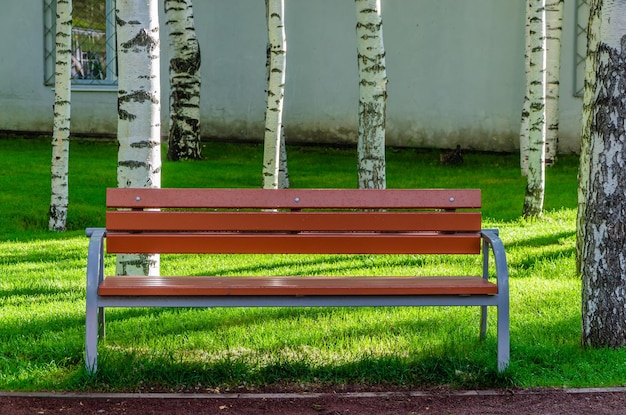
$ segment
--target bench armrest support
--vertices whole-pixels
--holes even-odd
[[[86,329],[85,358],[87,371],[90,373],[95,373],[97,369],[97,347],[99,331],[99,327],[103,322],[103,312],[102,308],[98,306],[98,287],[104,278],[104,241],[106,234],[106,229],[102,228],[88,228],[85,233],[90,239],[88,249],[86,302]]]
[[[497,322],[498,338],[498,371],[501,372],[505,370],[509,363],[510,355],[510,334],[509,287],[508,268],[505,250],[502,242],[498,235],[497,229],[486,229],[481,231],[481,235],[483,239],[483,266],[484,278],[488,278],[488,271],[489,249],[493,252],[496,270],[498,290],[498,318]]]

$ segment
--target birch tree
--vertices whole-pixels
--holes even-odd
[[[57,0],[56,11],[56,40],[54,108],[54,116],[51,169],[51,200],[49,212],[49,230],[62,231],[66,230],[68,203],[69,205],[68,182],[69,148],[71,101],[71,41],[72,19],[72,0]]]
[[[592,115],[590,121],[589,176],[584,215],[584,239],[582,257],[582,299],[583,345],[594,347],[615,347],[626,346],[626,249],[626,124],[626,2],[622,0],[603,0],[600,10],[591,10],[599,14],[593,20],[595,27],[591,32],[597,35],[595,92],[592,104]]]
[[[284,141],[282,119],[283,115],[284,93],[286,74],[286,57],[287,47],[284,22],[284,0],[266,0],[266,11],[268,26],[268,81],[265,122],[263,169],[263,189],[278,189],[281,166],[281,153],[284,157],[286,169],[286,151],[284,147]]]
[[[591,0],[589,7],[589,17],[587,35],[587,48],[585,66],[584,89],[582,119],[581,138],[580,163],[578,177],[578,192],[577,231],[577,269],[582,275],[582,259],[583,243],[585,239],[585,215],[586,195],[589,179],[591,136],[591,124],[592,120],[596,86],[596,73],[598,64],[597,60],[598,54],[597,54],[600,24],[600,12],[602,9],[602,0]]]
[[[531,37],[531,23],[536,9],[535,4],[536,0],[526,0],[525,37],[525,54],[524,58],[525,66],[525,75],[526,85],[522,108],[520,132],[520,166],[522,175],[527,176],[528,172],[529,135],[530,97],[530,85],[529,81],[531,78],[531,49],[533,40]]]
[[[356,30],[357,38],[357,50],[359,77],[359,133],[357,149],[358,163],[358,182],[359,188],[381,189],[386,187],[385,138],[386,105],[387,93],[387,80],[380,0],[355,0],[357,20]]]
[[[546,135],[545,144],[546,148],[545,153],[545,160],[546,166],[550,166],[554,164],[558,150],[560,78],[561,45],[563,18],[564,0],[545,0],[545,16],[546,20],[545,27],[545,43],[546,51],[545,56],[546,62],[545,111]]]
[[[523,217],[538,217],[542,213],[545,188],[545,98],[544,34],[545,30],[544,20],[545,0],[527,0],[532,3],[530,11],[533,15],[530,20],[529,35],[531,40],[530,51],[530,69],[527,80],[527,85],[530,103],[529,108],[529,127],[528,131],[529,137],[528,166],[527,183],[523,211]]]
[[[201,74],[200,75],[201,56],[199,42],[196,35],[194,21],[192,0],[164,0],[166,24],[169,28],[170,60],[169,65],[170,93],[170,106],[169,145],[167,155],[168,160],[178,160],[201,159],[200,106]]]
[[[134,0],[116,0],[116,10],[118,65],[118,137],[119,145],[117,174],[119,188],[159,188],[161,180],[160,123],[160,79],[159,62],[160,54],[157,0],[139,2]],[[124,255],[117,258],[117,273],[121,275],[159,275],[159,255]]]

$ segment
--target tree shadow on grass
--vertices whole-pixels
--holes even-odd
[[[514,249],[520,247],[542,247],[552,245],[560,245],[560,240],[571,238],[575,236],[575,231],[569,232],[563,232],[545,235],[538,235],[534,237],[524,239],[510,242],[507,242],[505,248],[508,249]]]

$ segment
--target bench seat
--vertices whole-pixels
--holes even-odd
[[[497,285],[480,277],[308,277],[156,277],[134,276],[112,276],[106,278],[97,289],[100,296],[325,296],[339,296],[362,295],[366,296],[385,295],[489,295],[498,293]]]

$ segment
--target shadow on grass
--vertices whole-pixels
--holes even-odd
[[[539,235],[535,237],[527,238],[520,240],[511,242],[507,242],[505,248],[510,249],[529,247],[544,247],[552,245],[560,245],[559,241],[564,239],[571,238],[575,237],[576,234],[574,230],[570,232],[563,232],[545,235]]]
[[[287,308],[247,309],[234,313],[237,317],[225,319],[220,313],[192,312],[202,317],[188,315],[186,310],[173,311],[172,315],[148,321],[125,321],[140,336],[147,332],[150,337],[185,336],[182,340],[172,340],[177,344],[197,335],[226,342],[213,350],[183,350],[175,345],[167,348],[168,340],[158,343],[166,347],[140,346],[124,335],[124,347],[118,342],[100,345],[99,373],[88,381],[89,388],[100,389],[104,387],[141,389],[196,391],[196,387],[210,389],[245,385],[275,388],[296,387],[303,384],[336,386],[344,384],[410,386],[432,386],[446,384],[461,387],[509,386],[513,380],[507,375],[498,375],[495,369],[496,343],[492,330],[486,342],[479,342],[479,310],[469,311],[457,318],[458,325],[442,327],[442,320],[450,317],[459,307],[445,307],[443,311],[433,316],[424,316],[417,310],[400,319],[386,318],[388,310],[384,308],[366,321],[358,322],[358,310],[338,308],[291,309]],[[221,330],[239,326],[250,333],[260,330],[256,325],[270,321],[288,320],[295,323],[260,342],[229,346]],[[400,354],[396,350],[386,353],[367,347],[372,338],[387,336],[392,342],[396,331],[398,341],[409,342]],[[335,351],[331,362],[318,353],[325,341],[333,343],[338,340],[361,345],[354,359],[341,353],[354,354],[355,350],[344,344]],[[343,314],[349,314],[353,324],[330,326],[325,324],[327,318],[342,318]],[[301,330],[297,324],[302,319],[321,319],[317,329],[310,330],[311,322]]]
[[[63,287],[65,288],[50,286],[41,286],[39,285],[26,288],[20,288],[0,289],[0,299],[6,299],[15,300],[19,297],[23,297],[22,302],[27,303],[31,303],[34,301],[42,301],[47,298],[46,302],[54,303],[58,301],[58,296],[76,295],[77,290],[72,287]]]
[[[179,392],[230,391],[240,391],[248,389],[261,390],[301,391],[324,387],[342,388],[350,385],[399,388],[432,387],[444,385],[457,388],[484,388],[513,386],[514,380],[508,373],[500,374],[481,356],[474,360],[466,357],[467,350],[443,350],[403,357],[366,355],[347,363],[333,363],[325,364],[305,358],[291,361],[275,360],[268,362],[234,356],[226,356],[211,362],[196,361],[184,362],[177,357],[165,353],[148,359],[136,353],[113,354],[103,353],[98,373],[86,381],[89,388],[100,390],[109,388],[148,392],[171,391]]]

